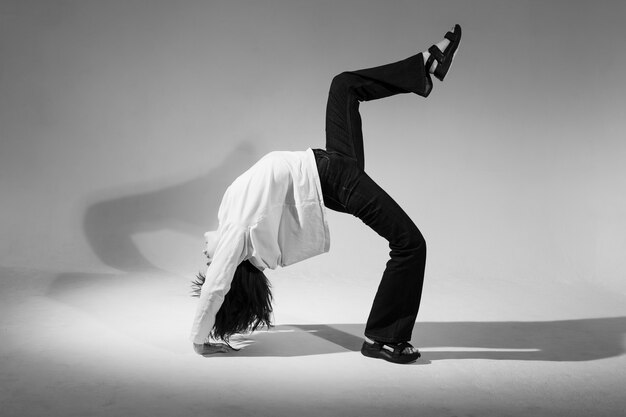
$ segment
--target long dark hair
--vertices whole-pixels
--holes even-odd
[[[246,260],[239,264],[234,274],[230,289],[225,296],[224,301],[216,316],[215,324],[210,334],[213,338],[222,340],[227,342],[232,334],[251,332],[260,327],[271,327],[272,299],[271,287],[269,281],[263,272]],[[200,272],[192,283],[192,296],[198,297],[207,277]]]

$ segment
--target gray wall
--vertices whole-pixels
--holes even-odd
[[[164,269],[184,275],[198,268],[203,232],[213,227],[221,194],[231,180],[264,153],[277,149],[297,150],[324,146],[324,107],[330,79],[340,71],[387,63],[425,49],[457,21],[465,27],[462,48],[445,83],[437,83],[429,100],[409,95],[362,105],[368,172],[406,208],[429,242],[428,276],[488,280],[584,281],[626,294],[626,215],[625,72],[626,7],[624,2],[524,1],[173,1],[1,1],[0,10],[0,265],[62,271]],[[349,216],[332,214],[332,252],[293,268],[301,272],[313,267],[349,279],[365,272],[376,280],[386,258],[386,243]]]

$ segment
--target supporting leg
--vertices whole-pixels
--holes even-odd
[[[366,326],[365,335],[373,340],[384,342],[402,342],[410,340],[412,331],[419,307],[423,282],[426,256],[426,243],[420,231],[400,206],[358,166],[355,160],[337,153],[331,153],[321,150],[315,150],[323,193],[324,201],[327,207],[356,216],[389,242],[390,256],[377,291]]]
[[[412,332],[419,308],[423,284],[426,258],[426,243],[420,231],[400,206],[366,174],[362,173],[353,188],[346,208],[389,242],[390,255],[380,283],[366,324],[365,335],[373,340],[392,343],[410,341]]]

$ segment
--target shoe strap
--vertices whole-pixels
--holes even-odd
[[[443,53],[442,52],[436,45],[432,45],[428,50],[431,55],[429,58],[429,60],[432,58],[436,59],[439,63],[443,62],[445,58]]]
[[[407,349],[408,347],[413,348],[413,346],[408,342],[402,342],[395,345],[394,346],[394,351],[398,353],[402,353],[406,347]]]
[[[457,41],[459,37],[459,33],[456,30],[457,27],[455,25],[455,31],[453,32],[448,31],[444,36],[444,37],[452,42],[456,42]]]
[[[426,72],[430,72],[430,68],[431,68],[435,60],[435,58],[433,54],[431,53],[425,64],[425,68]]]
[[[391,343],[379,342],[375,342],[381,350],[383,347],[383,345],[387,346],[393,349],[393,353],[396,355],[401,355],[405,348],[415,348],[409,342]]]
[[[451,32],[447,32],[444,37],[452,42],[455,42],[457,39],[457,34]]]

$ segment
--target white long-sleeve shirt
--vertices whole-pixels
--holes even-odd
[[[274,269],[278,266],[286,266],[329,251],[330,241],[320,181],[314,154],[311,149],[297,152],[270,152],[233,182],[225,192],[218,213],[219,226],[217,232],[206,232],[208,255],[212,260],[206,272],[206,280],[202,288],[189,340],[197,344],[204,343],[215,322],[215,317],[230,287],[235,270],[242,261],[248,260],[259,269]]]

